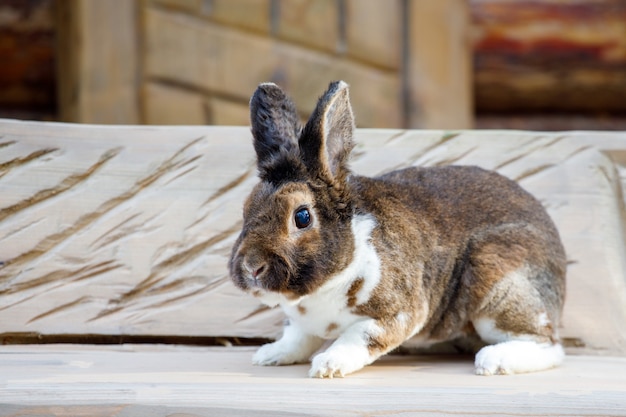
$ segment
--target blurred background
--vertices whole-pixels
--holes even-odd
[[[0,117],[36,120],[113,124],[197,124],[248,125],[248,98],[260,81],[274,81],[291,93],[304,119],[330,80],[345,79],[350,85],[358,127],[459,129],[466,128],[510,128],[536,130],[626,130],[626,0],[105,0],[0,0]]]

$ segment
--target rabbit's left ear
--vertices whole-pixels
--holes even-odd
[[[299,145],[301,157],[310,174],[320,177],[330,182],[343,181],[349,172],[347,164],[350,153],[353,147],[353,135],[355,127],[354,117],[349,100],[348,85],[342,81],[336,81],[331,83],[328,89],[319,100],[316,108],[304,128],[299,141]]]
[[[294,104],[281,88],[272,83],[262,83],[257,88],[250,101],[250,113],[252,132],[254,140],[254,146],[257,156],[257,163],[260,175],[265,179],[277,177],[282,177],[286,175],[284,167],[289,165],[284,162],[291,157],[298,160],[297,138],[300,132],[299,118]]]

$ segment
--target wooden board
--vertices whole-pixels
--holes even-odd
[[[283,317],[279,310],[270,310],[236,290],[229,280],[226,265],[232,243],[240,230],[242,201],[256,182],[253,150],[248,128],[218,127],[145,127],[97,126],[6,121],[0,121],[0,315],[0,334],[27,332],[51,334],[82,334],[275,337],[280,333]],[[358,130],[353,168],[357,173],[376,174],[408,165],[475,164],[498,171],[518,181],[544,203],[560,229],[569,256],[568,290],[562,334],[570,346],[569,352],[626,355],[626,251],[624,241],[624,182],[626,159],[626,133],[576,132],[548,134],[535,132]]]
[[[565,416],[622,416],[626,414],[626,358],[577,356],[568,358],[561,368],[538,373],[507,376],[485,377],[473,375],[472,358],[455,356],[389,356],[344,379],[323,380],[306,378],[307,365],[279,367],[259,367],[250,365],[252,348],[193,348],[126,345],[106,348],[63,346],[0,347],[0,417],[35,416],[161,417],[238,416],[282,417],[287,416],[448,416],[452,415],[475,416],[511,415],[520,416],[556,415]]]

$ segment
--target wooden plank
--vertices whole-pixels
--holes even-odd
[[[402,64],[402,47],[404,40],[402,36],[402,8],[400,0],[385,1],[373,0],[346,0],[345,41],[346,54],[352,58],[401,72]]]
[[[463,0],[452,0],[430,1],[410,0],[408,8],[408,66],[407,70],[408,96],[408,128],[466,129],[472,127],[473,119],[473,105],[471,55],[469,40],[470,17],[468,3]]]
[[[271,29],[271,0],[211,0],[209,9],[204,12],[212,19],[218,22],[264,33],[269,33]]]
[[[267,310],[252,298],[242,295],[230,282],[226,266],[232,244],[240,228],[242,202],[257,180],[249,128],[205,127],[141,127],[70,125],[47,123],[0,121],[0,159],[0,239],[2,243],[0,277],[0,333],[30,332],[53,334],[108,334],[205,336],[274,337],[281,332],[283,317],[278,310]],[[559,227],[569,256],[568,292],[561,333],[570,346],[569,353],[626,354],[626,249],[624,241],[624,189],[626,162],[625,133],[578,132],[548,134],[531,132],[471,131],[464,132],[379,130],[357,130],[357,148],[351,165],[357,173],[372,175],[411,165],[431,166],[452,163],[483,166],[513,178],[542,201]]]
[[[114,0],[106,1],[68,0],[57,2],[58,76],[59,120],[70,122],[110,124],[137,124],[140,120],[138,94],[139,57],[136,22],[137,0]]]
[[[209,118],[207,113],[208,105],[208,98],[199,93],[156,83],[146,83],[143,89],[144,116],[146,124],[159,125],[198,125],[209,124]]]
[[[158,5],[173,9],[192,13],[197,16],[202,17],[207,17],[217,22],[263,33],[269,33],[271,26],[271,0],[213,0],[209,1],[199,0],[149,0],[144,3],[147,5]]]
[[[41,346],[0,346],[0,417],[14,417],[28,415],[81,416],[221,416],[343,416],[470,415],[474,416],[499,415],[533,416],[544,415],[591,416],[623,416],[626,410],[626,358],[578,356],[568,358],[562,367],[539,373],[491,377],[474,376],[471,358],[455,356],[389,356],[344,379],[320,380],[306,378],[308,365],[276,367],[259,367],[250,365],[252,348],[200,348],[122,345],[113,347]]]
[[[182,124],[191,125],[236,125],[243,126],[249,124],[249,109],[247,104],[202,94],[197,92],[155,83],[146,83],[143,90],[145,107],[143,112],[146,124],[161,125],[178,125]]]
[[[276,36],[316,49],[326,50],[331,53],[339,52],[340,45],[340,19],[338,3],[336,0],[293,0],[278,3],[279,18],[277,20]]]
[[[208,116],[211,121],[211,124],[226,126],[249,126],[250,122],[250,113],[248,104],[215,97],[211,97],[209,100],[208,111]]]

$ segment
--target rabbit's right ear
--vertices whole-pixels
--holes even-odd
[[[328,90],[323,94],[309,120],[306,124],[299,140],[300,152],[305,165],[311,174],[328,182],[336,184],[343,182],[349,173],[348,162],[349,156],[353,146],[352,138],[355,127],[354,118],[349,98],[348,85],[343,80],[330,83]]]
[[[257,88],[250,101],[250,115],[254,146],[257,156],[257,162],[260,175],[264,177],[282,161],[289,157],[298,157],[297,139],[301,130],[300,124],[295,105],[283,91],[280,87],[273,83],[262,83]]]

